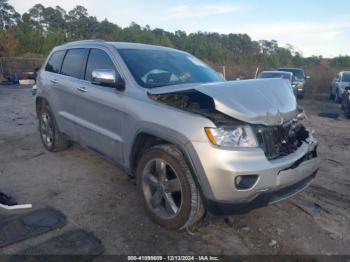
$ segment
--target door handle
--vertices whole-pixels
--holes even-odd
[[[57,84],[59,82],[55,79],[51,79],[50,82],[54,84]]]
[[[84,92],[83,93],[87,92],[86,88],[84,87],[79,87],[76,89],[80,92]]]

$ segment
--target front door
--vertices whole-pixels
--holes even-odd
[[[109,158],[115,162],[123,163],[123,146],[122,125],[124,117],[124,93],[118,91],[114,88],[105,86],[96,85],[91,83],[92,77],[92,71],[96,69],[111,69],[116,70],[115,66],[106,50],[92,48],[87,59],[84,81],[77,93],[78,98],[76,104],[77,115],[80,120],[79,125],[79,135],[81,143],[91,149]]]

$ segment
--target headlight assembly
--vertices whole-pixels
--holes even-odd
[[[252,129],[250,126],[238,126],[234,127],[227,127],[209,128],[205,128],[205,131],[211,143],[220,147],[230,148],[247,147],[257,147],[258,145],[256,138]]]

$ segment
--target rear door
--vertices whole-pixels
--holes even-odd
[[[124,92],[118,91],[112,87],[96,85],[91,83],[92,77],[92,71],[96,69],[113,69],[118,73],[115,65],[107,49],[92,48],[89,53],[86,66],[84,81],[81,85],[81,91],[78,95],[77,106],[77,115],[80,120],[79,133],[81,143],[91,149],[109,158],[118,163],[122,163],[123,159],[122,150],[122,127],[124,115]]]
[[[83,68],[87,53],[88,49],[79,48],[75,49],[69,49],[65,54],[59,75],[55,78],[53,83],[54,87],[53,91],[55,103],[55,115],[58,120],[59,124],[60,131],[66,133],[72,140],[77,141],[79,139],[77,130],[76,107],[76,100],[77,88],[80,87],[80,83],[83,77]]]
[[[67,51],[65,50],[60,50],[52,53],[45,67],[44,73],[44,77],[41,77],[41,79],[46,82],[42,84],[48,88],[48,94],[50,102],[50,106],[53,112],[56,121],[59,127],[60,131],[68,135],[73,139],[75,138],[74,125],[69,121],[62,116],[62,114],[74,114],[74,110],[75,106],[71,99],[71,95],[69,91],[62,85],[63,83],[60,73],[65,55]]]

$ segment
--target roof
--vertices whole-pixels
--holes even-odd
[[[108,44],[110,44],[114,46],[118,49],[139,49],[158,50],[164,50],[181,51],[176,49],[162,46],[146,44],[139,43],[123,42],[108,42]]]
[[[299,68],[287,67],[283,67],[278,69],[279,70],[297,70],[304,71],[304,69],[303,68]]]
[[[92,39],[90,40],[84,40],[65,43],[65,44],[61,45],[61,47],[77,46],[77,45],[81,46],[94,44],[107,45],[111,45],[118,49],[133,49],[152,50],[160,50],[177,51],[182,52],[182,51],[175,49],[167,47],[154,45],[138,43],[124,42],[111,42],[105,41],[101,39]]]
[[[259,73],[274,73],[279,74],[292,75],[292,73],[290,72],[280,71],[272,70],[270,71],[262,71]]]

